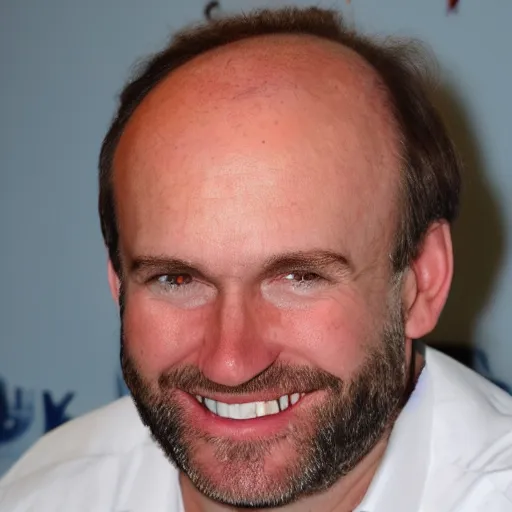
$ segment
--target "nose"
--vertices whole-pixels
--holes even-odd
[[[228,386],[235,386],[248,381],[270,366],[277,358],[279,354],[279,346],[269,338],[268,333],[272,331],[272,325],[276,320],[275,313],[270,310],[259,297],[246,294],[239,290],[221,294],[208,322],[199,360],[200,367],[205,376],[214,382]]]

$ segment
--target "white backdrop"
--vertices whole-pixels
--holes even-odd
[[[97,157],[100,143],[114,110],[115,99],[135,60],[163,46],[172,31],[201,18],[204,2],[167,0],[91,0],[79,3],[73,0],[0,0],[0,462],[0,475],[43,431],[116,398],[121,390],[118,379],[118,317],[107,290],[105,258],[96,211],[97,191]],[[445,0],[354,0],[350,3],[330,1],[320,5],[341,8],[349,21],[372,33],[418,36],[429,43],[441,61],[443,81],[453,90],[451,101],[441,100],[469,166],[462,216],[455,233],[457,272],[452,297],[433,339],[471,344],[483,350],[488,358],[485,369],[498,379],[512,385],[512,346],[509,339],[512,296],[512,191],[511,150],[512,88],[511,35],[512,1],[460,0],[459,13],[447,16]],[[267,5],[284,5],[284,1],[222,1],[225,12]]]

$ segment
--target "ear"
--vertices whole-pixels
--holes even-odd
[[[434,223],[429,229],[424,239],[420,254],[408,269],[403,288],[403,301],[406,317],[406,338],[417,339],[424,336],[434,329],[447,299],[453,275],[453,253],[450,229],[449,224],[445,221]]]
[[[108,262],[108,266],[107,270],[108,276],[108,281],[111,294],[115,302],[119,303],[120,280],[118,276],[113,267],[111,260],[109,258]]]

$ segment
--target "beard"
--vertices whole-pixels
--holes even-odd
[[[133,360],[125,349],[122,306],[121,311],[121,359],[123,374],[141,418],[170,461],[187,476],[197,489],[212,500],[236,507],[262,508],[283,506],[299,499],[325,490],[353,469],[389,431],[407,398],[404,319],[401,302],[394,293],[388,308],[388,317],[377,342],[366,353],[364,361],[356,375],[346,382],[323,370],[275,363],[249,381],[234,387],[224,386],[209,380],[197,367],[187,365],[171,369],[160,376],[157,389],[139,373]],[[176,390],[207,396],[215,393],[248,394],[271,390],[286,390],[323,391],[323,400],[292,420],[284,433],[268,438],[246,441],[211,436],[188,421],[184,407],[176,395]],[[280,467],[270,467],[281,447],[290,455],[280,458]],[[201,455],[206,450],[213,454],[214,462],[206,463]]]

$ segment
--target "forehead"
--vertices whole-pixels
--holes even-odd
[[[397,137],[382,88],[374,72],[355,54],[334,44],[306,37],[274,36],[233,44],[202,56],[180,68],[154,89],[136,110],[122,135],[114,160],[114,184],[121,239],[136,245],[137,250],[162,252],[172,236],[202,237],[204,248],[208,247],[207,234],[215,233],[218,244],[239,242],[257,234],[261,247],[275,246],[273,224],[279,231],[280,249],[299,250],[318,247],[295,247],[301,243],[315,246],[350,240],[352,252],[365,252],[365,245],[384,246],[393,233],[398,175]],[[302,243],[296,236],[302,232]]]

